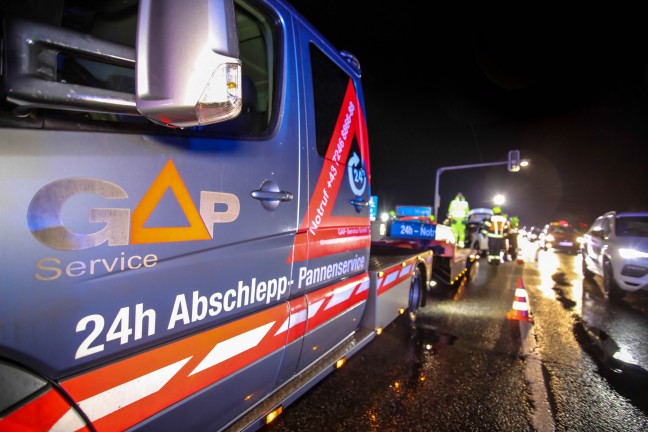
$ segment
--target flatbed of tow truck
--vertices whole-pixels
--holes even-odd
[[[431,207],[419,206],[396,206],[396,218],[388,222],[388,226],[381,229],[377,227],[376,232],[384,232],[385,235],[375,238],[372,242],[372,253],[379,247],[386,249],[393,248],[415,252],[431,251],[433,255],[432,275],[430,282],[441,288],[451,288],[470,272],[472,265],[478,257],[471,255],[471,248],[458,248],[450,227],[430,220]]]

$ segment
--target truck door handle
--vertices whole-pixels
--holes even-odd
[[[268,210],[273,210],[278,206],[280,202],[285,202],[293,200],[294,196],[290,192],[282,191],[276,183],[270,180],[264,180],[259,189],[251,192],[251,196],[255,199],[260,200],[263,207]]]
[[[358,212],[358,213],[364,208],[369,206],[369,201],[365,201],[361,197],[357,198],[355,198],[350,200],[349,202],[355,207],[356,212]]]
[[[253,198],[260,200],[277,200],[282,202],[289,201],[293,200],[293,195],[287,192],[283,191],[274,192],[270,191],[255,190],[251,194]]]

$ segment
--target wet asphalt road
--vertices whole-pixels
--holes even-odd
[[[482,259],[473,268],[469,279],[451,291],[431,296],[413,326],[403,317],[385,329],[384,333],[287,409],[266,431],[626,431],[648,431],[647,353],[648,311],[646,297],[631,295],[618,304],[610,304],[600,292],[600,280],[584,280],[580,271],[580,256],[529,250],[524,264],[508,262],[500,266],[490,266]],[[526,289],[533,323],[507,319],[518,283]]]

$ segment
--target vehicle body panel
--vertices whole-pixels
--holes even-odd
[[[597,218],[588,231],[584,236],[583,253],[583,261],[584,269],[601,277],[605,277],[606,261],[611,268],[614,281],[622,290],[631,292],[648,289],[648,227],[648,213],[623,213],[609,212]],[[636,232],[620,232],[620,225],[631,219],[643,221]],[[622,256],[624,250],[634,250],[634,257]]]
[[[488,252],[488,237],[482,233],[483,226],[483,222],[491,217],[493,213],[492,209],[486,208],[476,208],[468,211],[467,230],[467,235],[470,240],[470,248],[480,255],[482,256],[486,256]]]
[[[412,306],[412,276],[416,268],[422,273],[422,289],[426,289],[432,273],[432,252],[415,250],[401,252],[398,263],[391,262],[369,269],[369,261],[380,253],[371,249],[368,207],[370,192],[369,150],[359,69],[339,53],[287,4],[280,1],[236,1],[239,25],[256,17],[272,37],[266,40],[272,67],[266,98],[276,97],[265,131],[239,123],[246,116],[219,124],[171,132],[125,117],[53,111],[33,114],[42,123],[33,123],[30,116],[3,121],[0,131],[0,201],[10,210],[3,213],[0,233],[10,247],[0,251],[2,282],[0,360],[39,377],[45,390],[20,402],[0,419],[0,429],[17,419],[16,425],[24,426],[35,409],[49,412],[35,428],[87,429],[87,421],[97,430],[154,430],[256,428],[268,409],[291,402],[331,371],[339,358],[352,355],[374,338],[376,328],[387,326],[405,309],[422,305],[421,292]],[[249,28],[239,27],[244,74],[259,75],[258,66],[249,60]],[[268,192],[284,194],[282,201],[259,198]],[[74,41],[74,33],[56,31]],[[81,89],[93,97],[92,86]]]

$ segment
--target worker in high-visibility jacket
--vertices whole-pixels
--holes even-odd
[[[462,193],[460,191],[449,205],[448,214],[448,218],[450,221],[450,226],[459,247],[464,247],[465,243],[465,235],[469,209],[469,205]]]
[[[519,218],[516,216],[512,216],[508,218],[509,222],[509,230],[506,238],[507,240],[508,253],[512,260],[516,260],[518,256],[519,250],[518,242],[519,228]]]
[[[488,237],[488,252],[487,259],[489,263],[499,263],[505,260],[507,248],[507,237],[510,226],[507,217],[502,214],[501,208],[497,207],[493,207],[493,215],[486,221],[482,224],[482,233]]]

